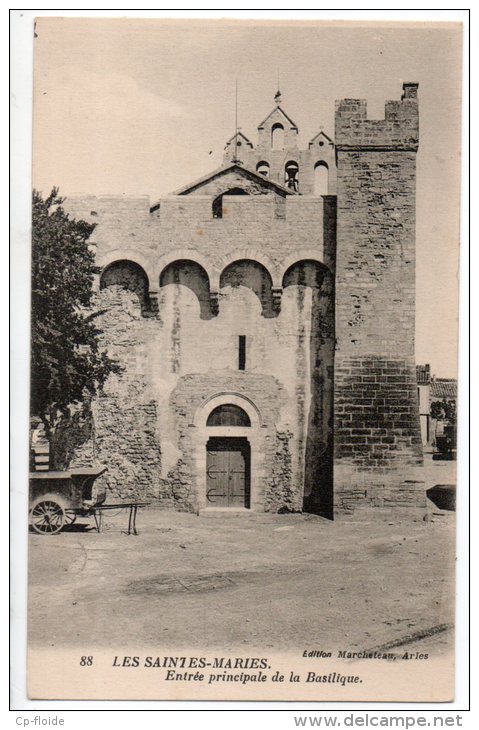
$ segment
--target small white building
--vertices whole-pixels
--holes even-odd
[[[424,365],[418,365],[416,369],[417,378],[418,396],[421,430],[422,442],[424,446],[431,445],[435,445],[435,438],[438,425],[438,421],[431,417],[431,404],[435,402],[444,402],[456,404],[457,396],[457,380],[453,379],[437,378],[431,375],[429,363]]]

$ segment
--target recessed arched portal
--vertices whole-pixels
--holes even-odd
[[[195,456],[198,484],[199,508],[230,509],[254,509],[258,502],[260,485],[263,480],[263,458],[261,443],[262,420],[259,411],[249,399],[238,394],[224,392],[206,400],[198,410],[195,417]]]
[[[250,445],[247,439],[243,437],[221,437],[211,436],[208,440],[206,447],[206,502],[208,507],[233,508],[241,508],[250,509],[251,502],[250,493]]]

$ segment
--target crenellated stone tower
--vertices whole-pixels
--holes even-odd
[[[416,155],[419,138],[417,84],[406,83],[400,101],[386,102],[384,121],[368,120],[365,100],[344,100],[337,103],[335,138],[337,166],[336,325],[334,411],[334,499],[336,512],[355,511],[360,507],[425,507],[424,481],[417,468],[423,464],[418,410],[414,352],[415,316]]]

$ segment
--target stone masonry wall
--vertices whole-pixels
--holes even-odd
[[[146,198],[101,197],[66,200],[65,207],[72,214],[98,224],[91,239],[99,264],[103,269],[97,304],[105,313],[97,320],[109,349],[125,367],[123,374],[108,381],[103,396],[94,403],[94,440],[77,449],[77,462],[93,459],[110,467],[105,478],[113,495],[151,497],[161,506],[197,510],[203,487],[197,485],[189,442],[193,432],[181,404],[171,397],[193,377],[207,384],[205,397],[212,397],[236,378],[238,393],[249,393],[263,403],[266,394],[276,410],[261,433],[264,459],[260,485],[252,471],[253,493],[259,494],[257,508],[269,510],[302,510],[305,497],[324,493],[323,481],[331,492],[332,332],[324,323],[323,301],[332,299],[332,290],[323,296],[295,267],[297,260],[321,262],[334,270],[336,211],[334,197],[306,198],[277,192],[234,169],[186,195],[170,195],[151,209]],[[249,195],[224,197],[222,219],[213,218],[212,204],[216,195],[240,185]],[[246,371],[238,374],[238,336],[246,336]],[[232,265],[233,261],[244,259],[257,263]],[[264,383],[256,394],[253,382]]]
[[[336,306],[338,346],[342,354],[360,352],[409,356],[414,356],[415,277],[415,152],[354,151],[348,152],[339,150],[338,155],[338,200]]]
[[[199,481],[195,472],[195,442],[197,426],[193,423],[197,411],[212,394],[224,392],[237,393],[253,402],[261,414],[262,422],[260,428],[249,427],[247,437],[252,447],[262,459],[261,473],[252,473],[252,507],[267,511],[302,511],[302,475],[297,473],[290,465],[296,448],[295,444],[283,439],[283,448],[278,452],[277,444],[285,435],[278,430],[281,419],[281,411],[289,402],[287,393],[279,381],[268,375],[237,373],[232,368],[203,374],[183,375],[170,397],[170,409],[175,415],[175,428],[178,435],[178,444],[188,477],[188,483],[193,486],[191,498],[195,505],[201,502],[202,494],[194,494],[194,485],[199,483],[199,489],[204,490],[205,482],[201,474]],[[206,438],[216,435],[216,430],[211,427],[207,436],[201,439],[200,449],[206,450]]]
[[[276,284],[280,286],[284,268],[295,253],[302,259],[305,251],[311,252],[328,266],[331,265],[332,248],[330,239],[331,203],[325,204],[323,198],[304,198],[294,195],[284,197],[271,191],[254,191],[250,183],[245,185],[252,194],[228,198],[224,218],[213,218],[212,204],[216,194],[244,183],[239,175],[220,178],[221,184],[211,185],[208,195],[201,189],[189,195],[169,196],[161,200],[159,208],[150,214],[147,198],[99,197],[68,198],[64,205],[67,212],[97,225],[91,240],[101,268],[115,260],[131,260],[142,266],[147,276],[150,290],[157,290],[165,257],[191,258],[202,264],[207,272],[211,283],[217,281],[227,259],[232,257],[247,258],[264,257]]]
[[[418,425],[415,373],[409,360],[368,356],[362,357],[341,358],[335,369],[335,507],[337,512],[353,514],[360,507],[369,507],[420,506],[426,503],[419,474],[422,463],[422,449]]]
[[[124,371],[119,375],[111,375],[98,398],[91,403],[92,417],[91,437],[76,448],[71,465],[84,465],[106,466],[108,471],[100,478],[107,486],[108,499],[128,498],[153,499],[165,506],[174,506],[179,503],[170,485],[162,479],[162,465],[161,450],[157,435],[158,404],[156,394],[147,376],[147,365],[149,354],[149,342],[154,335],[155,322],[142,316],[139,296],[114,285],[99,292],[96,297],[95,307],[104,313],[97,319],[99,328],[103,330],[102,343],[107,348],[110,355],[120,362]]]
[[[77,444],[72,465],[107,465],[109,471],[103,476],[112,497],[151,499],[157,506],[196,511],[204,495],[205,473],[195,467],[193,415],[203,401],[223,392],[233,392],[250,399],[261,412],[263,424],[253,433],[255,453],[262,463],[261,473],[252,472],[252,490],[257,496],[254,508],[271,511],[303,509],[305,464],[311,439],[316,432],[326,433],[331,424],[324,405],[330,402],[331,381],[318,383],[318,395],[313,397],[312,390],[318,354],[310,350],[311,328],[318,319],[312,309],[317,293],[298,273],[286,281],[280,311],[269,318],[264,316],[260,294],[254,293],[248,272],[222,287],[218,315],[204,317],[198,297],[203,297],[194,267],[186,266],[179,277],[172,276],[161,290],[156,315],[144,310],[142,290],[136,278],[122,264],[109,270],[104,285],[96,295],[96,306],[102,313],[96,321],[103,332],[103,342],[110,354],[123,365],[123,373],[109,377],[102,394],[92,404],[93,422],[83,443]],[[246,336],[246,371],[238,371],[238,335]],[[313,406],[319,424],[311,424],[308,417]],[[206,436],[199,449],[205,454]]]

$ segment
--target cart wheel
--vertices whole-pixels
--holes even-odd
[[[73,525],[75,523],[77,516],[77,514],[69,510],[65,512],[65,520],[66,520],[65,524],[69,525]]]
[[[59,532],[65,524],[66,520],[65,508],[56,495],[47,495],[37,500],[32,507],[31,512],[31,523],[34,530],[40,534],[55,534]]]

